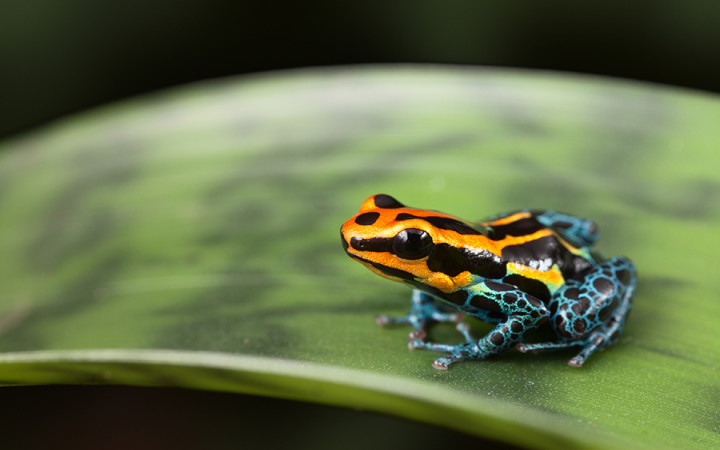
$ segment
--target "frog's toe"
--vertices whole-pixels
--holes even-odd
[[[376,324],[383,326],[391,324],[403,323],[407,323],[407,321],[404,321],[403,318],[397,318],[386,315],[377,315],[375,318]]]
[[[442,370],[447,370],[451,364],[462,361],[468,359],[462,351],[456,351],[449,355],[438,358],[431,364],[435,369]]]
[[[426,339],[427,335],[426,331],[425,331],[421,329],[415,329],[409,333],[408,338],[411,341],[423,341]]]
[[[438,358],[432,363],[432,367],[439,370],[448,370],[449,365],[450,363],[445,359],[447,358]]]
[[[521,352],[524,353],[536,353],[540,350],[532,348],[532,345],[523,343],[520,343],[516,344],[516,349]]]
[[[581,367],[586,359],[578,356],[575,356],[568,361],[568,365],[572,367]]]
[[[516,345],[516,349],[523,353],[538,353],[544,351],[558,350],[568,348],[574,346],[579,345],[579,343],[571,341],[551,341],[553,342],[530,343],[519,343]]]

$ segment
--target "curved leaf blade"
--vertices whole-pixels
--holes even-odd
[[[1,338],[0,377],[6,384],[105,382],[148,385],[162,384],[274,395],[385,411],[534,447],[616,445],[706,447],[718,444],[717,367],[720,356],[714,341],[720,315],[713,264],[720,197],[714,127],[720,117],[720,104],[714,97],[619,82],[506,71],[433,68],[372,68],[302,72],[211,83],[118,105],[4,144],[0,153],[0,220]],[[408,292],[368,273],[342,255],[336,230],[369,194],[389,192],[406,203],[474,219],[517,207],[541,207],[565,210],[597,220],[603,232],[599,247],[607,254],[626,254],[638,264],[641,279],[634,309],[621,342],[576,371],[565,366],[568,354],[521,355],[514,351],[485,362],[462,364],[443,374],[428,367],[436,355],[405,349],[405,329],[380,329],[371,322],[375,313],[403,314]],[[433,330],[439,340],[458,339],[451,328]],[[479,333],[488,326],[473,322]]]

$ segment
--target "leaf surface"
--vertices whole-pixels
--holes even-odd
[[[210,82],[144,97],[70,119],[0,145],[0,281],[0,381],[4,384],[116,384],[187,387],[281,397],[386,412],[534,448],[703,447],[720,446],[719,382],[720,278],[716,276],[720,209],[719,145],[720,101],[711,95],[604,79],[516,71],[433,67],[375,67],[299,71]],[[338,231],[366,197],[381,191],[405,203],[474,220],[516,208],[551,208],[595,219],[602,231],[598,247],[605,255],[628,255],[639,268],[639,289],[623,337],[617,345],[592,357],[581,370],[566,366],[572,352],[525,355],[514,350],[487,361],[461,363],[442,373],[429,367],[438,354],[406,350],[407,329],[376,327],[374,314],[404,314],[408,306],[408,289],[375,276],[343,254]],[[436,340],[459,340],[451,325],[433,328]],[[490,328],[472,321],[476,335]]]

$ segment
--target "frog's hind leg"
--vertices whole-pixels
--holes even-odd
[[[565,286],[554,295],[549,305],[552,313],[551,322],[560,339],[559,341],[530,344],[518,344],[517,348],[522,352],[552,350],[581,346],[582,350],[567,363],[575,368],[581,366],[590,355],[617,342],[621,333],[632,302],[636,281],[636,272],[633,263],[624,258],[613,258],[597,265],[593,270],[584,275],[584,281],[568,280]]]
[[[414,328],[410,335],[410,340],[424,340],[427,334],[426,329],[429,324],[439,322],[459,322],[463,319],[464,315],[456,311],[453,311],[448,307],[435,301],[433,297],[419,290],[413,289],[411,297],[411,308],[409,314],[399,317],[392,317],[384,315],[376,316],[376,322],[380,325],[388,325],[393,324],[410,325]]]

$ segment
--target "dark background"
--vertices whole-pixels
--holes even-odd
[[[307,0],[291,2],[224,0],[2,0],[0,10],[0,137],[17,133],[83,109],[170,86],[214,77],[308,66],[371,63],[419,62],[492,65],[559,70],[618,76],[720,92],[720,67],[717,63],[720,38],[720,2],[663,0],[625,2],[517,1],[397,1],[331,1]]]

